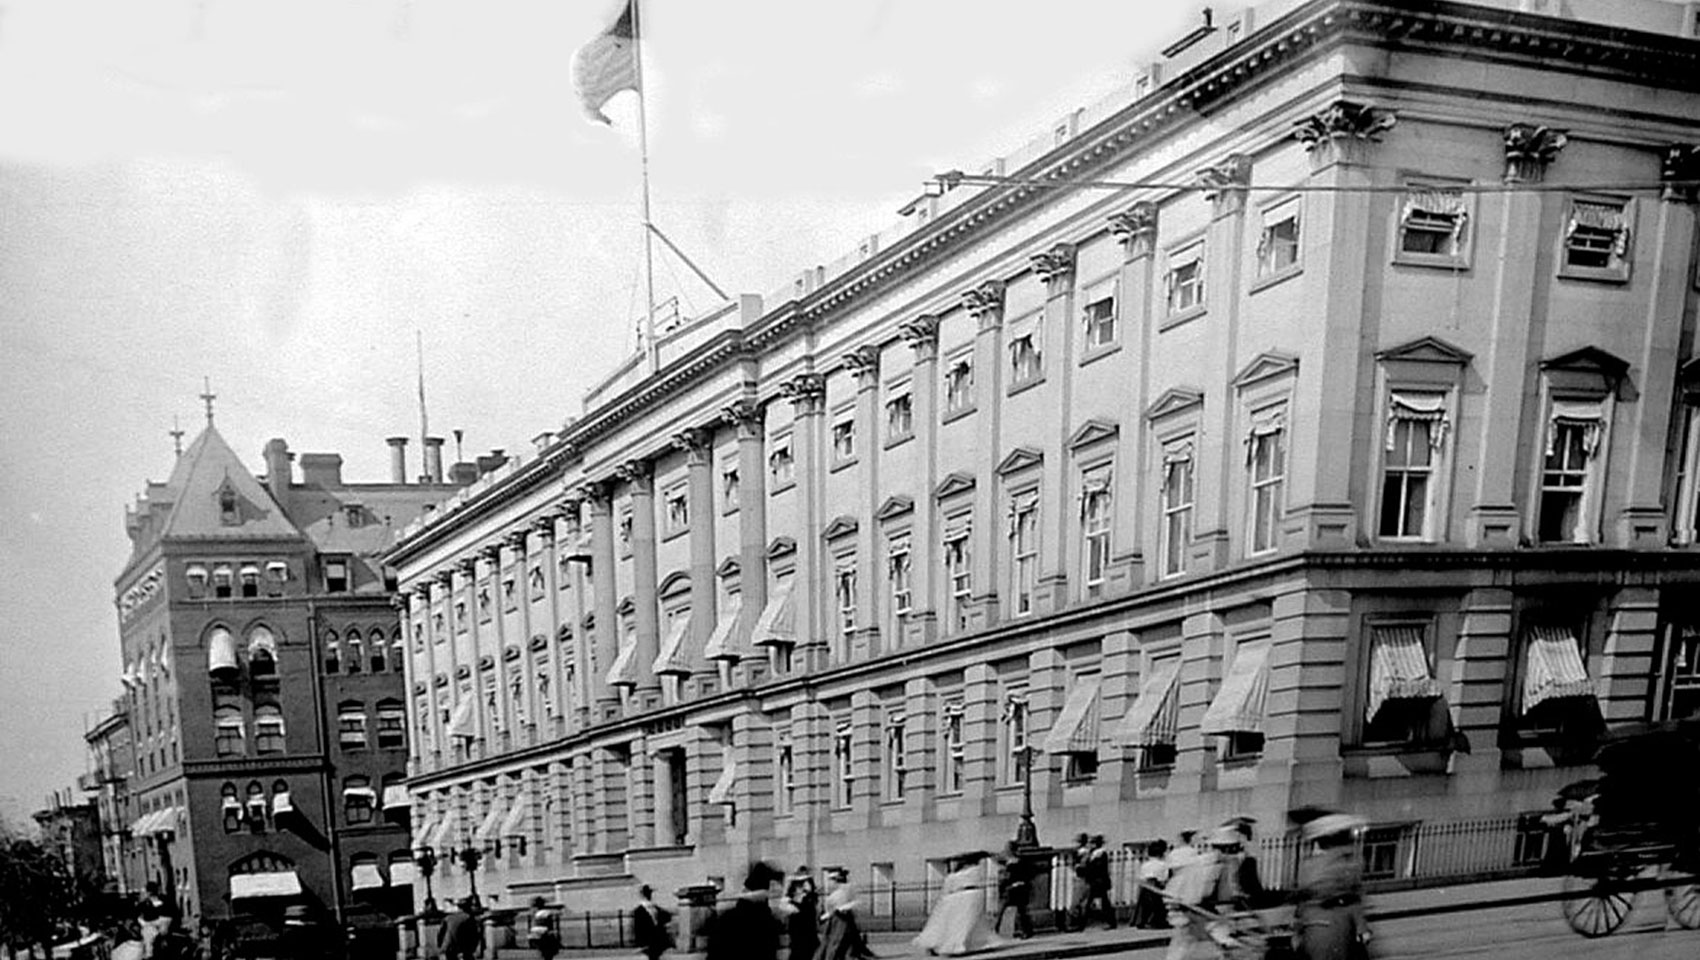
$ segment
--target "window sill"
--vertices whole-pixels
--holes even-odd
[[[836,473],[855,466],[859,463],[859,457],[852,457],[835,460],[829,468],[829,473]]]
[[[689,533],[689,525],[671,530],[664,531],[661,537],[661,542],[666,543],[677,539]]]
[[[913,440],[915,435],[912,431],[907,433],[889,437],[883,442],[884,449],[889,450],[895,448]]]
[[[1302,263],[1295,263],[1258,278],[1252,282],[1248,289],[1248,294],[1254,294],[1278,285],[1287,280],[1300,275],[1304,272]]]
[[[1627,283],[1631,280],[1629,264],[1613,267],[1585,267],[1560,265],[1556,276],[1561,279],[1622,285]]]
[[[1089,347],[1084,350],[1078,364],[1083,367],[1106,357],[1119,353],[1122,348],[1120,341],[1116,341],[1111,343],[1095,347]]]
[[[740,507],[736,505],[723,507],[720,512],[721,517],[725,517],[737,515],[740,511]]]
[[[1469,257],[1460,255],[1447,255],[1395,252],[1391,261],[1394,265],[1453,271],[1467,271],[1471,269]]]
[[[1168,313],[1158,326],[1158,332],[1162,333],[1204,316],[1208,309],[1203,305],[1199,305],[1180,311]]]
[[[970,416],[976,412],[977,407],[973,404],[965,407],[950,411],[945,412],[940,422],[947,424],[966,417]]]
[[[1046,377],[1042,374],[1032,378],[1016,382],[1012,382],[1006,391],[1006,396],[1013,396],[1046,383]]]

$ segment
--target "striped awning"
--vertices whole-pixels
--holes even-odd
[[[785,580],[777,585],[754,628],[752,642],[758,645],[794,645],[797,641],[794,589],[795,577]]]
[[[636,657],[636,644],[635,639],[626,644],[618,653],[606,676],[606,682],[612,687],[635,687],[639,681]]]
[[[669,625],[660,650],[652,665],[652,671],[656,676],[671,675],[688,677],[693,671],[689,637],[691,626],[691,615],[676,616]]]
[[[234,636],[226,629],[221,627],[214,630],[208,638],[208,673],[215,677],[232,676],[238,671]]]
[[[1395,700],[1430,700],[1442,695],[1441,687],[1430,671],[1422,628],[1417,626],[1379,627],[1373,630],[1369,683],[1365,719],[1372,722],[1385,703]]]
[[[706,642],[703,656],[710,660],[729,660],[735,662],[743,657],[744,652],[738,632],[741,610],[741,599],[735,595],[722,604],[714,630]]]
[[[393,783],[383,786],[382,805],[386,811],[405,811],[411,809],[411,798],[404,784]]]
[[[1045,752],[1055,754],[1082,753],[1097,753],[1099,738],[1096,709],[1101,678],[1094,676],[1079,678],[1071,688],[1057,719],[1038,746]]]
[[[1268,639],[1241,644],[1218,693],[1205,712],[1200,725],[1200,732],[1206,736],[1225,735],[1236,733],[1258,733],[1262,731],[1268,685],[1268,656],[1270,645]]]
[[[730,805],[735,804],[734,791],[734,786],[736,782],[736,762],[728,757],[708,795],[709,804]]]
[[[1180,661],[1178,657],[1173,657],[1155,666],[1142,681],[1138,696],[1123,718],[1116,740],[1120,746],[1139,748],[1174,744],[1176,740]]]
[[[1572,631],[1562,627],[1538,626],[1531,629],[1528,650],[1526,675],[1523,688],[1523,711],[1528,711],[1549,700],[1594,696],[1595,690],[1583,660],[1580,643]]]
[[[357,863],[352,866],[351,877],[351,889],[355,891],[381,888],[385,886],[385,881],[379,866],[375,863]]]
[[[392,860],[390,864],[390,883],[391,887],[408,886],[415,882],[417,874],[415,864],[410,860]]]
[[[476,723],[474,713],[474,703],[469,694],[464,696],[456,707],[451,717],[448,727],[449,736],[469,739],[476,738]]]
[[[531,832],[530,801],[529,794],[523,791],[517,795],[504,816],[500,830],[500,837],[514,837],[529,836]]]
[[[497,797],[493,801],[488,812],[474,835],[474,839],[481,843],[488,843],[496,840],[501,836],[500,831],[508,806],[504,799]]]
[[[449,810],[437,824],[431,834],[425,836],[423,845],[435,849],[442,849],[458,847],[462,839],[462,831],[458,812]]]
[[[439,828],[441,821],[434,818],[427,817],[413,829],[413,844],[415,849],[421,849],[433,846],[434,834]]]
[[[287,870],[241,874],[235,874],[230,877],[230,899],[235,900],[249,898],[282,897],[298,896],[303,892],[296,870]]]

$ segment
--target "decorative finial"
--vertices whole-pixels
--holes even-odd
[[[173,438],[174,446],[174,454],[178,456],[182,455],[182,445],[181,441],[186,432],[180,428],[178,419],[174,414],[173,421],[173,429],[167,432]]]
[[[212,393],[210,386],[210,378],[204,376],[204,391],[200,396],[206,407],[206,417],[208,426],[212,426],[214,421],[214,409],[213,405],[216,398],[216,394]]]

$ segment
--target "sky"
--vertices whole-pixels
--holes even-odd
[[[113,583],[129,552],[123,512],[147,482],[170,475],[174,422],[193,435],[204,425],[203,380],[211,384],[219,430],[256,474],[265,440],[283,436],[295,451],[342,453],[347,479],[387,480],[386,436],[419,434],[415,342],[420,337],[432,433],[464,430],[466,455],[521,447],[579,410],[583,392],[631,351],[643,295],[635,96],[621,93],[606,109],[613,125],[587,123],[570,89],[570,52],[613,21],[611,0],[0,0],[0,731],[0,817],[26,815],[87,767],[81,733],[120,693]],[[654,221],[729,293],[767,293],[888,225],[929,175],[1009,153],[1066,112],[1120,86],[1198,19],[1200,4],[1178,0],[851,0],[644,0],[644,44]],[[716,301],[677,261],[658,256],[656,290],[694,314]]]

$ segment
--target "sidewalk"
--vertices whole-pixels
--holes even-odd
[[[1561,879],[1546,877],[1428,888],[1373,895],[1369,903],[1372,922],[1378,915],[1416,913],[1464,904],[1491,904],[1497,901],[1557,894],[1561,888]],[[1063,958],[1084,957],[1167,946],[1168,932],[1139,930],[1124,927],[1113,930],[1096,929],[1077,933],[1042,932],[1028,941],[1010,941],[1006,946],[973,956],[1011,960],[1059,960]],[[909,945],[915,932],[875,932],[868,934],[870,945],[880,957],[908,957],[924,955]],[[615,950],[583,950],[563,952],[562,956],[576,960],[595,960],[633,957],[632,949]],[[685,960],[701,954],[678,953],[668,955]],[[504,956],[524,955],[524,951],[504,952]]]

